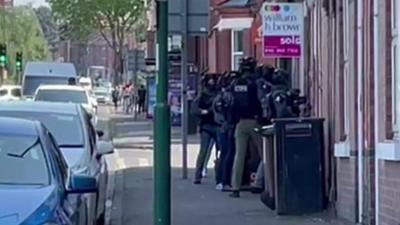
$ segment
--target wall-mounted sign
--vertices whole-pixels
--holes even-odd
[[[269,58],[300,58],[302,55],[302,51],[304,32],[304,14],[303,3],[264,3],[261,11],[263,23],[263,45],[264,57]]]

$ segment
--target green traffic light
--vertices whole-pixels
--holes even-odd
[[[0,62],[6,62],[6,56],[2,55],[1,57],[0,55]]]
[[[21,66],[21,62],[16,62],[16,66],[19,66],[17,67]]]

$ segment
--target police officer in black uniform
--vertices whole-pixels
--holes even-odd
[[[232,85],[232,90],[234,101],[233,109],[238,120],[239,121],[236,127],[235,134],[235,143],[236,151],[233,168],[232,185],[232,192],[230,196],[236,198],[240,197],[240,191],[246,158],[249,142],[251,141],[259,154],[261,155],[262,151],[262,138],[253,130],[260,125],[258,125],[258,120],[261,114],[261,105],[258,98],[256,79],[256,69],[257,63],[255,59],[250,57],[242,59],[240,66],[240,75]]]
[[[214,118],[214,112],[212,108],[214,100],[217,94],[215,77],[211,75],[206,75],[203,81],[203,85],[202,90],[199,96],[193,101],[191,111],[195,115],[197,115],[200,119],[200,138],[201,140],[199,153],[197,157],[195,175],[194,184],[201,184],[202,173],[207,156],[211,150],[210,145],[211,142],[217,143],[217,132],[218,126]]]
[[[219,125],[218,132],[218,140],[220,147],[220,155],[218,161],[218,166],[216,171],[217,177],[217,185],[216,189],[222,191],[231,191],[231,179],[233,162],[235,154],[235,150],[234,131],[236,123],[233,111],[233,103],[234,101],[233,96],[230,90],[230,86],[234,73],[226,73],[219,78],[218,87],[219,85],[219,92],[217,96],[214,101],[213,108],[215,115],[215,122]]]

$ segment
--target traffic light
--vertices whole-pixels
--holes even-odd
[[[16,70],[19,72],[21,72],[23,67],[22,64],[23,66],[23,56],[22,52],[17,52],[16,55]]]
[[[0,67],[5,67],[7,64],[7,46],[4,44],[0,44]]]

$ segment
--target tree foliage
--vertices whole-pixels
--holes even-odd
[[[143,24],[146,19],[146,7],[149,0],[47,0],[50,5],[55,16],[59,24],[68,32],[70,39],[82,41],[88,41],[93,34],[98,34],[102,36],[105,41],[115,52],[114,63],[114,73],[123,72],[123,52],[128,34],[137,30],[142,30]]]
[[[60,33],[57,26],[54,18],[50,8],[45,6],[42,6],[35,9],[34,10],[37,16],[41,26],[44,36],[46,39],[51,48],[55,49],[57,47],[57,43],[59,40]]]
[[[146,15],[145,2],[146,0],[77,0],[73,1],[69,0],[48,0],[56,17],[60,23],[67,27],[74,38],[81,40],[86,40],[94,32],[98,32],[104,39],[107,43],[116,53],[120,54],[125,43],[127,34],[134,31],[136,27],[142,23]]]
[[[12,73],[15,68],[15,57],[17,51],[22,51],[23,53],[24,62],[30,61],[45,60],[49,59],[50,56],[47,42],[43,34],[40,24],[36,15],[32,8],[23,6],[19,7],[16,7],[5,10],[0,10],[0,43],[4,43],[7,44],[7,50],[9,61],[8,69]]]

